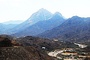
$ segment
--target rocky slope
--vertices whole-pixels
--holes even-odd
[[[16,46],[18,47],[4,47],[0,48],[0,60],[54,60],[54,59],[50,57],[46,54],[41,52],[35,48],[33,47],[20,47]]]
[[[46,53],[39,49],[34,47],[34,46],[22,46],[22,44],[20,42],[17,41],[17,42],[15,38],[13,39],[12,38],[10,38],[10,36],[7,35],[2,35],[0,36],[0,60],[55,60],[51,57],[47,55]],[[14,39],[15,39],[15,40]]]

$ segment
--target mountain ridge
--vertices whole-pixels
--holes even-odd
[[[16,36],[29,36],[27,35],[31,36],[29,35],[34,36],[35,36],[47,30],[49,30],[63,23],[65,20],[61,14],[60,13],[56,14],[57,13],[53,14],[53,15],[49,20],[41,21],[37,22],[37,23],[32,25],[32,26],[27,27],[26,29],[21,31],[22,32],[15,33]]]
[[[81,18],[81,17],[74,16],[74,17],[70,18],[63,23],[59,26],[58,27],[54,28],[53,29],[40,34],[39,37],[44,37],[44,38],[56,38],[60,40],[66,40],[66,41],[85,41],[86,40],[87,41],[88,39],[90,39],[89,36],[90,36],[89,34],[89,30],[90,30],[89,25],[90,25],[90,22],[89,21],[90,21],[90,19],[89,18]],[[87,20],[88,19],[88,22],[85,22],[85,20]],[[81,39],[83,39],[81,40]],[[87,39],[87,40],[86,39]]]
[[[51,13],[45,9],[41,9],[31,15],[28,19],[15,27],[11,29],[7,32],[5,33],[9,34],[13,34],[26,28],[38,22],[49,18],[52,16],[52,13]],[[42,14],[42,12],[43,12],[43,13]],[[46,16],[43,16],[44,15]],[[42,18],[42,19],[41,20],[41,18]],[[46,19],[44,19],[44,18],[45,18]],[[32,21],[33,21],[33,22],[32,23]]]

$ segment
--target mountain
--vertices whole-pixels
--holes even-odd
[[[10,20],[12,21],[8,21],[6,22],[0,23],[0,31],[1,29],[0,34],[7,34],[8,29],[10,32],[10,28],[11,29],[18,25],[22,22],[24,21],[18,20],[13,21],[15,20]]]
[[[7,34],[7,31],[11,31],[9,30],[11,29],[18,25],[19,24],[2,24],[1,22],[0,27],[0,34]]]
[[[62,24],[65,20],[63,16],[58,12],[57,12],[48,20],[40,21],[35,24],[34,24],[31,26],[30,26],[27,28],[14,34],[16,36],[29,36],[27,35],[31,36],[35,36],[41,33],[47,31],[45,30],[49,30],[53,29],[53,28],[58,26]]]
[[[28,23],[28,21],[31,25],[37,22],[47,20],[52,17],[52,13],[45,9],[41,8],[41,9],[33,14],[32,15],[26,22]]]
[[[90,24],[90,18],[82,18],[77,16],[73,16],[73,17],[68,19],[59,26],[48,31],[45,31],[45,32],[38,35],[39,37],[50,38],[56,38],[60,40],[69,41],[79,41],[77,42],[82,41],[86,41],[90,40],[90,26],[89,28]]]
[[[45,9],[41,8],[43,9],[41,9],[33,14],[32,13],[31,17],[27,19],[27,20],[15,27],[11,30],[10,31],[12,32],[7,32],[11,34],[12,34],[22,30],[40,21],[49,20],[47,19],[51,18],[52,14],[53,13],[51,13]]]
[[[19,24],[23,22],[22,20],[11,20],[9,21],[4,22],[2,23],[7,25],[10,24]]]
[[[11,29],[20,24],[4,24],[5,30]]]
[[[4,29],[5,29],[4,24],[0,23],[0,35]]]
[[[45,9],[41,8],[41,9],[31,15],[31,17],[29,17],[26,21],[19,25],[23,26],[21,25],[25,26],[29,26],[38,22],[41,21],[47,20],[52,17],[52,13],[48,11]]]

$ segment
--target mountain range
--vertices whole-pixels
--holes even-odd
[[[45,9],[41,8],[43,9],[41,9],[38,11],[34,13],[26,20],[20,24],[5,32],[8,34],[13,34],[17,32],[21,31],[25,29],[28,29],[26,28],[40,21],[48,20],[52,15],[52,13],[51,13]]]
[[[76,41],[74,42],[79,41],[90,41],[90,26],[89,28],[90,24],[90,18],[83,18],[76,16],[74,16],[68,19],[63,23],[59,26],[52,29],[48,31],[46,31],[38,35],[40,37],[49,38],[53,39],[52,38],[60,39],[58,40],[71,41]]]
[[[21,20],[11,20],[9,21],[3,22],[3,24],[19,24],[25,21]]]
[[[21,23],[17,24],[18,23],[12,24],[8,22],[8,24],[6,23],[7,24],[3,23],[0,23],[0,28],[1,26],[0,30],[0,34],[7,34],[12,35],[17,37],[26,36],[37,36],[42,38],[42,37],[44,38],[55,39],[67,41],[79,41],[77,40],[84,41],[88,41],[90,40],[89,36],[90,38],[90,26],[89,28],[90,23],[90,19],[89,17],[85,18],[84,17],[74,16],[70,18],[67,19],[63,17],[61,13],[57,12],[53,14],[47,10],[42,8],[43,9],[41,9],[34,13],[26,20]]]
[[[47,31],[45,30],[49,30],[53,28],[58,26],[65,21],[65,19],[62,15],[61,13],[57,12],[54,14],[53,14],[45,9],[43,9],[43,8],[39,10],[31,15],[30,18],[29,18],[25,21],[19,24],[16,24],[16,27],[13,23],[13,25],[11,25],[11,23],[6,26],[5,27],[5,28],[2,33],[3,33],[16,36],[29,36],[27,35],[35,36],[41,33]],[[11,26],[9,26],[10,24]],[[8,30],[7,28],[8,26]]]
[[[30,26],[25,29],[22,30],[14,34],[14,35],[19,36],[29,36],[27,35],[31,36],[35,36],[41,33],[46,31],[47,30],[51,30],[53,28],[58,26],[64,22],[65,20],[62,15],[58,12],[57,12],[54,14],[53,15],[50,19],[42,21],[37,22],[37,23]]]

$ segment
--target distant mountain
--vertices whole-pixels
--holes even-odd
[[[8,21],[2,23],[4,24],[19,24],[23,22],[22,20],[12,20]]]
[[[6,32],[11,30],[9,29],[11,29],[18,25],[19,24],[4,24],[0,23],[0,34],[9,34]]]
[[[38,22],[41,21],[47,20],[52,17],[52,13],[48,11],[47,10],[42,8],[42,9],[39,10],[31,15],[26,21],[19,25],[20,26],[29,26]]]
[[[46,31],[43,33],[39,34],[39,37],[50,38],[56,38],[60,40],[69,41],[86,41],[90,40],[90,18],[82,18],[77,16],[73,16],[73,17],[68,19],[63,23],[59,26],[50,30]]]
[[[0,35],[4,29],[5,29],[4,24],[0,23]]]
[[[33,25],[28,27],[28,28],[25,29],[14,34],[14,35],[19,36],[29,36],[27,35],[31,36],[34,36],[46,31],[46,30],[50,30],[53,29],[53,28],[58,26],[62,24],[65,20],[62,15],[58,12],[57,12],[48,20],[40,21]]]
[[[9,34],[6,32],[11,30],[9,29],[12,29],[18,25],[20,24],[4,24],[4,29],[2,33],[4,33]]]
[[[51,13],[45,9],[41,8],[43,9],[41,9],[33,14],[32,13],[31,17],[22,23],[15,27],[11,30],[10,31],[12,32],[8,32],[12,34],[13,33],[15,33],[24,29],[25,29],[30,26],[40,21],[48,20],[48,19],[52,17],[52,13]]]
[[[52,17],[52,13],[47,10],[42,8],[43,9],[41,9],[33,14],[31,16],[26,22],[31,24],[31,25],[37,22],[47,20]]]
[[[22,22],[24,21],[18,20],[13,21],[15,20],[10,20],[12,21],[8,21],[6,22],[0,23],[0,34],[7,34],[7,31],[11,31],[9,30],[11,29],[18,25]]]

